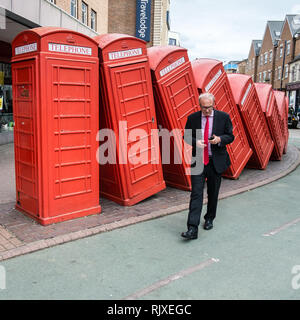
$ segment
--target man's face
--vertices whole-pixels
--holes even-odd
[[[200,103],[201,110],[204,116],[209,116],[211,115],[213,110],[214,104],[213,100],[209,98],[201,98]]]

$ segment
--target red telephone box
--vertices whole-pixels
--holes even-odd
[[[104,34],[94,38],[99,47],[100,67],[100,131],[104,129],[111,129],[115,137],[115,142],[110,142],[111,147],[116,150],[115,163],[100,163],[100,195],[125,206],[133,205],[165,189],[159,150],[158,135],[150,71],[146,48],[146,42],[132,36],[121,34]],[[139,159],[135,148],[137,143],[141,143],[139,154],[143,157]]]
[[[233,126],[233,133],[235,137],[234,141],[231,144],[227,145],[227,150],[230,156],[231,164],[229,168],[224,172],[223,176],[233,179],[237,179],[246,165],[253,152],[250,147],[248,141],[241,117],[233,96],[226,72],[225,71],[222,62],[214,59],[203,59],[205,58],[192,61],[192,67],[196,84],[199,91],[199,93],[210,92],[215,96],[216,107],[217,109],[228,113],[231,119]]]
[[[98,164],[96,160],[98,121],[98,51],[97,44],[91,39],[79,33],[70,30],[50,27],[41,27],[21,32],[13,41],[12,73],[15,128],[14,135],[15,146],[16,208],[20,210],[44,225],[93,214],[100,213],[99,196]]]
[[[253,151],[253,153],[247,164],[248,167],[259,169],[265,169],[269,161],[274,145],[266,120],[264,115],[251,77],[243,74],[228,74],[228,78],[235,101],[240,111],[241,117],[242,118],[250,146]]]
[[[275,90],[273,90],[278,108],[279,113],[281,121],[281,129],[283,133],[284,137],[284,146],[283,153],[287,153],[286,152],[288,141],[289,136],[288,125],[288,112],[287,103],[286,99],[288,99],[285,95],[285,93],[281,91]]]
[[[271,85],[262,83],[254,83],[261,105],[262,109],[266,118],[274,144],[274,148],[270,158],[270,160],[281,160],[282,154],[283,154],[284,144],[285,139],[282,133],[282,125],[281,125],[279,112],[274,93]]]
[[[163,171],[165,180],[168,185],[172,187],[184,190],[191,190],[191,178],[188,172],[190,167],[191,147],[183,142],[183,134],[188,115],[200,110],[198,99],[198,95],[194,80],[190,62],[187,53],[187,49],[175,46],[155,46],[147,49],[152,75],[153,85],[156,109],[159,127],[166,130],[171,133],[170,144],[170,155],[168,163],[163,163]],[[164,147],[160,150],[164,153]],[[178,134],[173,134],[177,130]],[[181,159],[181,161],[174,160]]]

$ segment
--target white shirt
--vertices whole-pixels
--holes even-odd
[[[212,135],[213,124],[214,110],[213,110],[210,116],[208,116],[209,123],[209,127],[208,138]],[[204,114],[202,113],[201,125],[202,133],[203,138],[204,136],[204,131],[207,119],[206,120],[206,116],[202,115]],[[212,154],[211,149],[211,145],[212,144],[208,143],[208,153],[210,157]]]

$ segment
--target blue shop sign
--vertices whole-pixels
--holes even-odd
[[[151,21],[151,0],[137,0],[136,3],[136,37],[148,42],[150,41]]]

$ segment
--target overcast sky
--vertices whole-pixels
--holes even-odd
[[[212,58],[227,62],[231,60],[241,60],[247,58],[252,40],[262,40],[265,30],[266,24],[268,20],[284,20],[286,14],[300,14],[300,0],[205,0],[171,0],[170,8],[171,30],[180,33],[180,45],[188,50],[190,60],[197,58]]]

